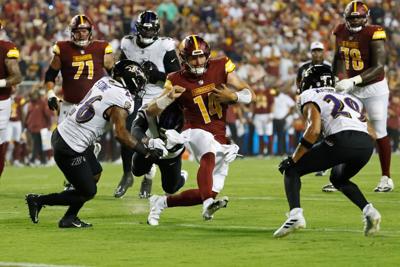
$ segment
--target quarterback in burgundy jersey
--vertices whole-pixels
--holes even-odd
[[[53,50],[54,56],[49,68],[46,73],[45,81],[48,92],[49,107],[53,110],[58,110],[58,101],[53,91],[55,83],[55,79],[61,70],[62,80],[63,102],[60,109],[60,114],[59,123],[63,120],[73,104],[78,104],[84,97],[97,80],[98,80],[106,74],[105,70],[110,70],[114,63],[112,52],[112,48],[106,41],[92,40],[92,23],[86,15],[77,15],[72,18],[70,25],[71,33],[71,40],[58,42],[54,45]]]
[[[239,148],[236,144],[230,145],[225,135],[227,104],[236,102],[249,104],[255,99],[255,95],[248,85],[234,73],[235,65],[226,57],[222,58],[210,59],[210,47],[204,39],[197,35],[189,35],[179,45],[179,52],[183,66],[181,70],[168,75],[163,94],[148,105],[146,112],[152,115],[157,115],[170,104],[175,101],[183,108],[185,120],[184,129],[180,135],[185,142],[185,146],[188,148],[200,165],[197,175],[198,189],[190,189],[175,195],[165,196],[151,196],[150,201],[150,211],[147,222],[151,225],[158,225],[161,212],[167,207],[188,206],[203,204],[202,216],[206,220],[212,219],[214,213],[219,209],[226,206],[228,201],[226,197],[218,200],[214,198],[223,188],[226,175],[227,176],[229,163],[235,159]]]
[[[385,31],[381,26],[375,25],[367,25],[369,14],[369,10],[366,4],[361,1],[352,1],[346,6],[344,14],[345,23],[339,24],[333,32],[336,42],[336,48],[333,66],[334,74],[341,79],[336,85],[336,90],[349,93],[357,97],[363,102],[369,118],[377,134],[377,143],[381,168],[381,178],[379,184],[374,190],[376,192],[388,192],[393,190],[394,185],[390,175],[391,147],[386,127],[389,92],[388,84],[385,78],[384,68],[386,56],[384,43],[386,39],[386,35]]]
[[[7,137],[7,128],[9,121],[11,110],[11,101],[10,96],[12,91],[12,87],[16,85],[21,82],[22,78],[18,63],[19,56],[19,52],[15,45],[11,42],[3,40],[0,40],[0,177],[2,173],[4,168],[6,148],[5,142]],[[0,30],[2,30],[2,25],[0,21]]]

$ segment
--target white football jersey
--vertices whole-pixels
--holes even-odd
[[[347,130],[354,130],[368,133],[366,118],[363,113],[363,105],[360,100],[348,94],[344,94],[336,93],[333,88],[327,88],[310,89],[303,92],[298,99],[301,110],[304,105],[310,102],[316,104],[320,111],[322,123],[322,131],[324,136],[326,137],[339,132]]]
[[[156,40],[150,45],[144,48],[139,47],[136,42],[137,36],[130,35],[124,37],[121,41],[121,49],[129,60],[132,60],[140,64],[146,61],[150,61],[155,64],[160,72],[165,72],[164,62],[163,62],[165,54],[169,51],[175,50],[175,43],[173,39],[164,37],[161,37]],[[160,95],[163,89],[163,84],[152,84],[148,83],[145,87],[145,94],[143,98],[143,105],[149,102],[154,98]]]
[[[109,77],[103,77],[95,83],[83,100],[72,108],[66,119],[61,122],[57,127],[58,131],[66,143],[75,151],[79,153],[83,152],[101,136],[104,132],[109,119],[106,114],[106,111],[113,106],[117,106],[127,110],[128,114],[132,113],[134,109],[134,101],[130,92],[126,89],[118,82]]]

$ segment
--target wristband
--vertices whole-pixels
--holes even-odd
[[[301,137],[300,142],[300,144],[304,146],[305,148],[310,149],[312,148],[314,144],[311,143],[305,139],[303,138],[305,137]]]
[[[252,99],[252,95],[249,89],[247,88],[245,88],[239,91],[236,91],[235,93],[237,96],[237,103],[249,104],[250,103]]]
[[[6,79],[0,79],[0,88],[5,87],[6,87]]]
[[[157,107],[161,110],[163,110],[175,100],[170,98],[169,98],[167,94],[165,95],[160,97],[156,99],[156,103]]]
[[[356,76],[351,78],[350,80],[352,80],[355,85],[357,85],[361,83],[362,83],[362,77],[359,75]]]

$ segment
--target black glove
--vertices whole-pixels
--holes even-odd
[[[145,73],[148,79],[148,82],[154,84],[158,82],[160,80],[164,80],[165,78],[165,73],[159,71],[158,68],[153,62],[149,61],[146,61],[142,63],[141,66]]]
[[[57,97],[52,97],[48,98],[48,107],[51,109],[49,110],[54,110],[52,111],[58,110],[58,101]]]
[[[149,149],[148,148],[147,153],[145,157],[151,160],[151,161],[155,161],[161,159],[159,158],[163,156],[163,151],[160,149],[155,148],[153,149]]]
[[[285,174],[283,173],[288,170],[290,168],[295,164],[292,158],[292,157],[288,156],[290,157],[288,157],[281,161],[278,168],[281,174]]]

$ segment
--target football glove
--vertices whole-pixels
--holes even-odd
[[[278,168],[281,174],[284,174],[288,169],[292,167],[295,163],[292,158],[293,157],[289,156],[288,157],[281,161]]]
[[[362,81],[362,79],[360,75],[358,75],[356,76],[348,79],[344,79],[337,82],[335,87],[336,91],[341,92],[348,93],[353,89],[355,85],[360,84]]]
[[[151,138],[148,143],[147,147],[149,150],[150,151],[157,150],[161,151],[161,156],[159,157],[164,157],[168,155],[168,150],[166,149],[164,141],[159,138],[154,138],[156,139]]]
[[[167,139],[166,142],[167,143],[166,146],[167,149],[171,149],[177,145],[184,144],[185,141],[182,135],[175,130],[171,129],[165,131],[165,135]]]
[[[150,83],[154,84],[158,82],[163,75],[165,73],[160,72],[158,69],[158,68],[153,62],[149,61],[146,61],[142,63],[141,66],[144,71],[145,72],[149,82]]]
[[[54,111],[58,110],[59,106],[58,101],[59,103],[59,100],[52,90],[51,89],[48,93],[48,107],[51,108],[49,109]]]
[[[239,146],[235,144],[230,144],[232,145],[225,145],[223,146],[227,149],[224,152],[224,160],[226,163],[230,163],[234,161],[236,158],[238,154],[239,148]]]

